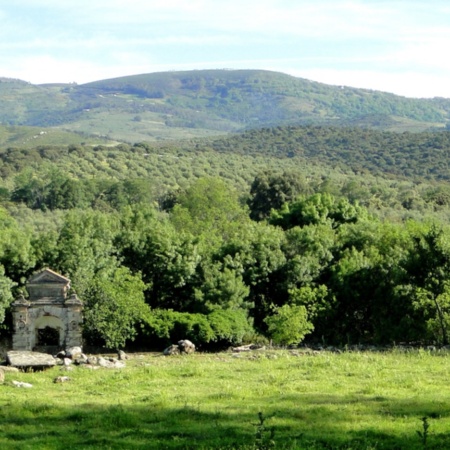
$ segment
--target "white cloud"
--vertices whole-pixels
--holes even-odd
[[[302,70],[286,68],[285,72],[296,76],[332,85],[353,87],[388,92],[408,97],[422,98],[443,97],[450,98],[450,86],[448,82],[448,76],[444,75],[434,74],[430,75],[407,71],[399,73],[387,73],[382,71],[370,70],[344,70],[322,69]]]
[[[107,78],[107,74],[110,68],[99,66],[93,63],[82,60],[62,60],[49,56],[37,56],[28,58],[17,60],[13,66],[2,70],[2,75],[8,77],[17,78],[36,84],[58,82],[78,82],[81,80],[91,81],[98,79]]]
[[[443,80],[450,78],[450,61],[446,56],[450,41],[450,8],[447,0],[355,0],[187,0],[80,0],[76,1],[46,0],[16,0],[0,6],[0,58],[2,62],[0,76],[17,77],[35,82],[54,81],[85,81],[153,71],[227,67],[232,68],[264,68],[291,73],[329,83],[351,85],[397,92],[406,95],[449,95]]]

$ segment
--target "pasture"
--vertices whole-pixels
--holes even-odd
[[[0,386],[0,449],[21,449],[271,449],[450,449],[450,353],[444,351],[406,350],[395,349],[384,352],[314,352],[298,349],[247,352],[234,355],[228,352],[165,357],[158,354],[131,354],[126,368],[90,370],[82,366],[74,367],[72,371],[64,373],[57,367],[41,372],[7,373],[5,383]],[[32,388],[16,388],[12,380],[32,383]],[[72,378],[68,382],[55,384],[53,380],[62,374]]]

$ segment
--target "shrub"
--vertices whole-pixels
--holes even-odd
[[[311,332],[314,328],[311,322],[308,321],[306,308],[302,305],[296,305],[292,306],[288,305],[284,305],[275,309],[275,313],[271,316],[267,317],[265,321],[268,326],[268,332],[275,343],[283,345],[298,344],[304,339],[305,335]]]

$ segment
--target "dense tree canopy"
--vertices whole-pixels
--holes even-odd
[[[69,277],[79,297],[85,302],[85,341],[120,348],[136,338],[140,345],[155,345],[187,337],[200,346],[224,346],[254,339],[270,339],[285,346],[305,340],[335,343],[389,343],[405,341],[447,343],[450,335],[450,243],[448,187],[439,168],[445,161],[434,154],[428,158],[428,178],[379,178],[364,172],[373,151],[358,170],[346,171],[337,161],[339,152],[344,153],[353,169],[359,164],[343,147],[355,145],[356,136],[364,135],[374,148],[390,141],[391,148],[404,149],[416,142],[421,150],[432,145],[446,150],[447,135],[421,134],[415,137],[349,130],[302,127],[248,132],[238,137],[204,143],[122,145],[117,147],[69,148],[59,154],[51,148],[2,152],[0,159],[2,179],[0,219],[0,320],[31,274],[47,266]],[[296,142],[298,152],[314,146],[337,166],[325,169],[300,158],[295,152],[281,156],[281,148],[288,149]],[[265,136],[275,155],[259,157],[255,150]],[[331,155],[327,141],[333,140],[337,154]],[[383,155],[387,165],[396,164],[396,159]],[[235,144],[235,152],[225,154],[226,147]],[[3,334],[12,332],[5,323]],[[404,177],[410,161],[405,161]]]

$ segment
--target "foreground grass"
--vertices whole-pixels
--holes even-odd
[[[52,380],[61,373],[58,368],[36,373],[6,374],[6,382],[0,389],[0,449],[69,449],[74,448],[97,449],[241,449],[245,448],[326,449],[450,449],[450,355],[423,351],[375,353],[334,353],[304,354],[300,352],[280,351],[234,355],[227,353],[169,357],[135,354],[122,370],[76,368],[69,374],[72,381],[55,385]],[[34,384],[31,389],[20,389],[12,386],[12,379]],[[429,425],[425,443],[423,437],[423,420],[425,416]],[[263,424],[257,416],[262,412]]]

